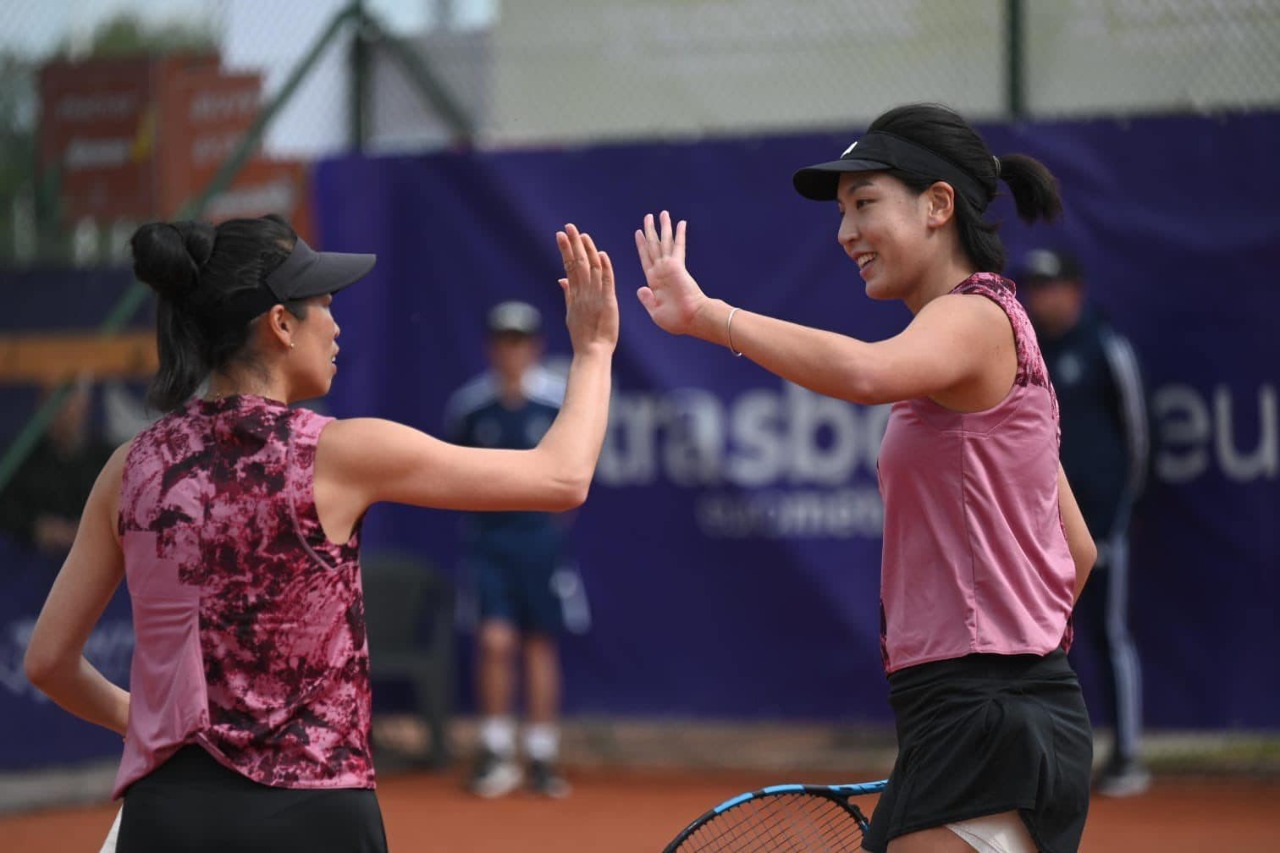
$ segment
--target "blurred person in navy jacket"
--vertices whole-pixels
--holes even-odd
[[[1140,660],[1128,626],[1129,566],[1128,529],[1132,509],[1143,488],[1149,455],[1150,437],[1142,378],[1133,349],[1101,310],[1087,298],[1083,268],[1073,254],[1059,249],[1037,248],[1026,254],[1016,277],[1059,400],[1062,432],[1061,461],[1098,548],[1098,561],[1075,609],[1076,635],[1097,650],[1102,669],[1103,713],[1115,726],[1115,743],[1094,784],[1098,794],[1127,797],[1148,789],[1151,776],[1141,761],[1142,691]]]

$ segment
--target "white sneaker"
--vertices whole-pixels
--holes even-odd
[[[523,772],[519,764],[511,758],[501,756],[485,750],[478,758],[469,786],[473,793],[484,798],[494,798],[504,796],[519,788],[523,780]]]
[[[1152,774],[1143,766],[1136,762],[1127,762],[1104,770],[1095,782],[1095,790],[1100,796],[1119,798],[1135,796],[1144,793],[1152,786]]]

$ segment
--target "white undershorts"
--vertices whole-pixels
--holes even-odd
[[[100,850],[100,853],[115,853],[122,814],[123,805],[118,811],[113,823],[105,840]]]
[[[945,825],[949,829],[980,853],[1037,853],[1037,848],[1026,826],[1017,811],[1009,811]]]

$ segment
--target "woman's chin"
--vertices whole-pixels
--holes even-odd
[[[874,277],[869,280],[864,280],[864,291],[867,297],[871,299],[880,301],[892,299],[892,294],[879,282]]]

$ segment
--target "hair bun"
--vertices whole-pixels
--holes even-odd
[[[200,270],[212,253],[216,231],[212,226],[205,223],[185,221],[148,223],[138,228],[130,240],[134,262],[133,269],[135,276],[162,296],[180,298],[192,292],[198,285]]]

